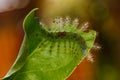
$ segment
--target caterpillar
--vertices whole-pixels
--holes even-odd
[[[77,26],[79,24],[77,19],[74,20],[72,24],[67,16],[65,19],[60,18],[56,18],[54,21],[54,22],[51,27],[52,28],[48,28],[40,24],[39,19],[35,17],[35,11],[38,9],[36,8],[32,10],[26,17],[23,24],[25,33],[24,39],[20,50],[17,58],[15,62],[9,71],[6,75],[2,80],[65,80],[73,71],[77,66],[87,55],[92,47],[95,41],[96,35],[96,31],[92,30],[90,30],[87,32],[86,33],[84,27],[86,27],[88,23],[85,23],[82,27],[81,25],[81,29],[78,29]]]

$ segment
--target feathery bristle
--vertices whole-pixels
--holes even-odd
[[[93,63],[94,61],[93,55],[89,52],[87,56],[87,60]]]
[[[76,18],[74,19],[72,25],[73,23],[73,26],[77,27],[79,24],[79,20],[80,19]]]
[[[62,17],[56,17],[53,22],[52,24],[51,31],[56,32],[70,32],[76,29],[77,29],[77,27],[79,24],[79,19],[77,18],[75,18],[72,22],[71,19],[68,15],[67,18],[66,16],[64,20]]]
[[[67,26],[71,24],[71,19],[68,15],[65,19],[65,26]]]
[[[101,48],[101,46],[97,43],[95,43],[92,47],[93,50],[100,50]]]
[[[84,23],[83,23],[80,30],[82,31],[86,31],[87,28],[88,30],[89,24],[90,23],[86,22]]]

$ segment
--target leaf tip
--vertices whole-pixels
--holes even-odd
[[[25,18],[23,22],[23,28],[24,30],[26,26],[29,25],[30,20],[33,18],[34,18],[35,11],[39,9],[40,8],[35,8],[29,12]]]

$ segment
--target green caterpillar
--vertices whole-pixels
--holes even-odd
[[[26,17],[24,21],[24,28],[25,34],[23,42],[18,56],[14,64],[10,70],[7,74],[2,80],[65,80],[72,72],[75,68],[84,58],[90,50],[92,47],[94,43],[96,35],[96,32],[93,30],[88,31],[90,32],[85,32],[80,29],[77,29],[74,24],[69,23],[69,19],[66,23],[63,23],[67,25],[58,24],[54,25],[50,29],[42,26],[39,22],[39,21],[35,16],[34,18],[35,11],[38,9],[33,9]],[[58,22],[60,21],[62,20],[58,20]]]

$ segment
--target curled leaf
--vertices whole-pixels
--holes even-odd
[[[92,47],[94,43],[96,35],[96,33],[94,30],[90,30],[88,33],[84,32],[76,27],[74,26],[78,23],[74,24],[70,24],[72,23],[68,22],[69,20],[66,21],[65,24],[58,19],[58,23],[55,23],[54,26],[51,27],[51,29],[48,29],[41,25],[40,24],[38,18],[35,17],[35,11],[38,9],[33,9],[26,17],[24,21],[24,28],[25,34],[23,42],[17,58],[14,64],[10,70],[7,74],[3,79],[4,80],[65,80],[72,72],[76,67],[84,58]]]

